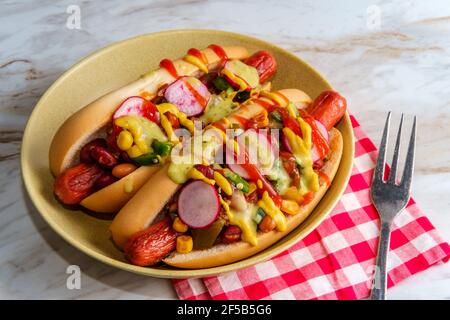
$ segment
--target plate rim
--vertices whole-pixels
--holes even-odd
[[[248,267],[267,260],[287,249],[305,237],[327,218],[343,194],[350,178],[354,156],[354,136],[348,111],[342,120],[351,128],[347,143],[350,148],[349,152],[351,157],[346,165],[345,180],[340,187],[334,200],[330,202],[329,209],[322,213],[303,230],[301,234],[285,241],[282,245],[268,250],[270,247],[254,255],[239,261],[220,266],[202,269],[162,269],[137,266],[111,258],[84,245],[79,243],[59,226],[45,213],[45,209],[37,199],[39,195],[37,191],[32,188],[29,179],[27,163],[27,147],[30,134],[29,124],[34,120],[40,105],[44,103],[47,98],[56,87],[88,60],[115,48],[128,42],[136,41],[142,38],[167,34],[186,33],[211,33],[222,34],[239,38],[244,41],[248,39],[263,43],[269,47],[273,47],[294,59],[299,61],[317,75],[329,89],[333,89],[330,83],[311,65],[286,49],[278,46],[254,36],[221,30],[207,29],[175,29],[156,32],[145,33],[132,37],[113,42],[101,48],[97,49],[82,57],[59,76],[46,90],[35,105],[25,125],[20,152],[21,177],[29,198],[36,210],[54,231],[71,245],[94,259],[116,268],[134,273],[153,277],[179,279],[184,278],[195,278],[215,275]],[[338,171],[344,165],[341,158]]]

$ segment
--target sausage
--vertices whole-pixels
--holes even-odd
[[[77,204],[86,197],[95,191],[97,181],[103,173],[103,170],[96,164],[91,164],[81,163],[71,168],[67,169],[60,175],[56,179],[54,185],[54,192],[58,199],[63,203],[69,205]]]
[[[312,117],[320,122],[325,126],[327,130],[331,130],[342,117],[345,114],[347,105],[346,99],[337,92],[328,90],[321,93],[306,110]]]
[[[153,265],[160,261],[164,258],[176,248],[176,243],[177,233],[172,228],[170,224],[170,219],[167,218],[135,234],[129,239],[124,248],[126,258],[133,264],[140,266],[148,266]]]
[[[245,63],[250,66],[255,67],[258,73],[260,79],[260,83],[264,83],[267,79],[274,75],[277,69],[277,63],[275,59],[272,54],[267,51],[263,50],[255,53],[248,58],[244,60],[244,64]]]

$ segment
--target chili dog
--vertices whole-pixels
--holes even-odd
[[[158,215],[163,207],[177,191],[180,186],[172,181],[172,180],[167,174],[167,166],[149,180],[137,194],[135,198],[128,202],[116,216],[111,225],[110,228],[114,242],[120,247],[124,246],[129,238],[134,234],[146,228]],[[248,119],[252,119],[259,113],[267,110],[265,104],[274,104],[269,98],[263,97],[255,102],[247,104],[241,107],[234,113],[224,119],[222,119],[215,123],[219,128],[225,122],[231,126],[235,124],[241,124],[243,118]],[[311,101],[310,97],[301,90],[291,89],[287,89],[278,91],[274,94],[289,100],[295,104],[302,105]],[[334,155],[339,155],[339,133],[334,133],[332,142],[336,141],[337,146]],[[150,191],[156,188],[159,190],[164,190],[164,193]]]
[[[224,64],[236,64],[238,60],[248,57],[247,49],[239,47],[221,47],[213,45],[204,50],[190,49],[184,58],[173,62],[166,59],[161,61],[161,69],[150,73],[130,85],[102,97],[77,112],[65,122],[55,135],[50,148],[50,167],[53,173],[58,176],[54,186],[56,196],[65,204],[80,204],[90,210],[98,212],[117,212],[158,169],[158,165],[148,166],[148,163],[134,168],[129,158],[130,153],[123,158],[116,142],[122,142],[120,130],[113,122],[117,119],[123,117],[131,112],[148,119],[167,130],[180,127],[179,119],[170,112],[160,115],[153,102],[161,102],[161,94],[178,106],[182,106],[184,124],[190,122],[188,118],[202,112],[205,106],[198,104],[185,104],[183,92],[187,87],[196,93],[195,97],[204,99],[206,104],[211,95],[205,86],[199,81],[185,76],[190,74],[207,76],[219,68],[225,70]],[[268,67],[258,67],[258,73],[264,73],[265,80],[275,72],[276,64],[267,62]],[[265,60],[275,60],[268,54],[255,53],[254,60],[259,64]],[[109,128],[108,139],[99,138],[83,145],[86,140],[96,136],[104,136],[105,127],[112,123],[113,129]],[[236,81],[242,79],[229,72],[229,77],[235,77]],[[72,166],[76,161],[78,155],[81,164]],[[174,140],[173,135],[167,139],[170,141]]]
[[[324,91],[313,100],[302,90],[286,89],[273,92],[267,80],[276,72],[277,62],[268,51],[260,51],[249,57],[245,49],[211,46],[205,50],[189,49],[184,59],[173,62],[167,59],[160,61],[161,68],[126,87],[107,95],[81,110],[65,123],[52,144],[51,152],[60,151],[51,161],[51,171],[58,173],[54,186],[55,196],[64,204],[80,204],[91,210],[103,212],[118,212],[110,226],[112,241],[121,249],[129,263],[141,266],[150,266],[160,262],[179,268],[206,268],[234,262],[261,251],[280,239],[304,221],[327,191],[336,173],[342,153],[342,135],[334,127],[346,112],[346,99],[335,91]],[[94,110],[101,113],[100,121],[87,127],[88,135],[84,132],[70,135],[67,130],[81,128],[78,121]],[[64,131],[68,134],[70,145],[62,147]],[[201,128],[194,125],[194,121],[201,122]],[[188,131],[189,137],[180,134]]]

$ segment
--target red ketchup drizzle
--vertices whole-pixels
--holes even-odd
[[[220,46],[215,44],[212,44],[207,47],[211,49],[212,49],[217,56],[223,61],[229,60],[228,59],[228,57],[224,49]]]
[[[195,98],[200,105],[204,108],[206,107],[207,103],[206,99],[199,93],[198,92],[188,81],[184,81],[185,84],[191,93]]]
[[[319,156],[321,160],[322,159],[329,153],[330,149],[330,148],[326,140],[322,135],[317,127],[315,121],[312,117],[308,116],[304,116],[303,118],[310,126],[312,130],[311,131],[311,136],[312,144],[315,145]]]
[[[275,104],[271,104],[268,102],[264,100],[257,98],[252,101],[260,105],[265,108],[268,112],[272,112],[275,109],[279,107]]]
[[[201,60],[203,63],[208,64],[208,62],[204,54],[199,50],[195,48],[191,48],[188,50],[188,54],[193,56]]]
[[[174,78],[178,78],[179,77],[176,69],[172,61],[168,59],[164,59],[160,61],[160,67],[166,69]]]

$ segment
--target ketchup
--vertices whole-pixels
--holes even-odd
[[[318,171],[319,178],[320,176],[324,181],[328,188],[331,184],[331,180],[329,176],[323,172],[322,171]]]
[[[188,54],[193,56],[201,60],[203,63],[208,64],[208,62],[205,55],[199,50],[195,48],[191,48],[188,50]]]
[[[278,107],[280,107],[274,104],[270,104],[270,103],[264,100],[257,98],[253,100],[253,101],[258,104],[265,108],[268,112],[271,112]]]
[[[215,44],[212,44],[207,47],[211,49],[212,49],[217,56],[223,61],[229,60],[228,59],[228,57],[224,49],[220,46]]]
[[[280,92],[276,92],[276,94],[282,98],[286,103],[287,104],[289,104],[290,101],[289,100],[285,95]]]
[[[207,100],[200,94],[198,92],[188,81],[183,81],[190,92],[201,106],[204,108],[207,104]]]
[[[176,69],[172,61],[168,59],[164,59],[160,61],[160,67],[166,69],[174,78],[178,78],[179,77]]]
[[[329,153],[330,149],[330,148],[327,142],[320,132],[315,121],[312,117],[308,116],[304,116],[303,118],[310,126],[312,130],[311,131],[311,136],[312,144],[315,146],[319,156],[321,160],[322,159]]]

